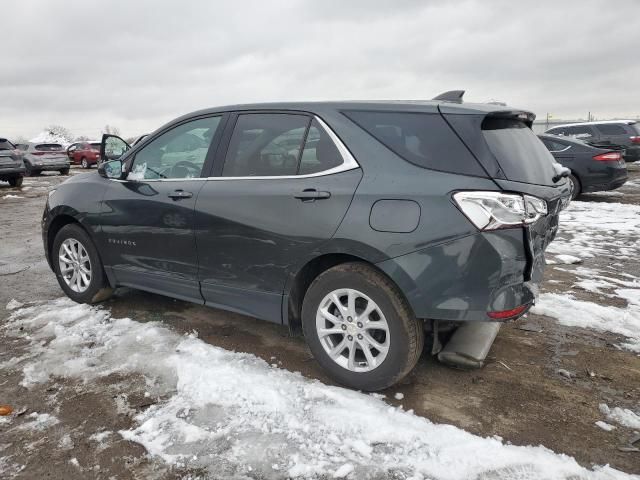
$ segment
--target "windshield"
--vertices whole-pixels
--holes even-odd
[[[526,124],[516,119],[510,118],[495,118],[487,117],[482,124],[483,135],[491,151],[508,179],[514,181],[542,185],[554,185],[553,178],[556,174],[553,167],[554,159],[545,146]]]

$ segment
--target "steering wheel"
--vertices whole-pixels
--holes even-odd
[[[178,162],[171,167],[168,171],[171,172],[172,177],[173,175],[174,169],[175,169],[179,167],[183,167],[193,171],[194,175],[195,176],[199,175],[202,169],[202,167],[194,163],[189,161],[184,160]]]

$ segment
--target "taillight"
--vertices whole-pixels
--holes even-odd
[[[520,315],[524,313],[529,306],[529,304],[525,304],[517,307],[513,309],[501,311],[487,312],[487,314],[491,319],[498,320],[506,320],[511,319]]]
[[[622,156],[620,152],[608,152],[610,153],[605,153],[594,156],[593,159],[599,161],[617,161],[621,160]]]
[[[466,191],[453,194],[454,201],[466,217],[480,230],[493,230],[503,228],[514,228],[535,222],[547,213],[547,205],[545,201],[531,195],[509,194],[490,191]]]
[[[640,136],[632,136],[630,137],[631,143],[636,144],[640,144]]]

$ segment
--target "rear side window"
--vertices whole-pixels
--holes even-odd
[[[413,164],[424,168],[453,173],[486,177],[484,170],[449,126],[440,114],[434,114],[399,112],[344,111],[345,115],[393,152]]]
[[[297,174],[299,160],[305,138],[311,119],[308,115],[288,114],[243,114],[239,115],[230,141],[223,168],[222,177],[272,176],[288,176]]]
[[[553,141],[549,139],[545,138],[546,139],[541,139],[550,152],[553,152],[566,151],[570,149],[570,145],[566,145],[559,142]]]
[[[507,179],[514,181],[542,185],[554,185],[552,178],[556,175],[553,166],[554,160],[545,146],[526,124],[516,119],[493,117],[487,117],[482,124],[482,130],[486,143],[501,167]]]
[[[101,143],[91,143],[90,146],[90,148],[94,150],[98,150],[99,152],[101,145]]]
[[[39,144],[35,146],[35,149],[39,151],[58,151],[62,150],[62,145],[58,144]]]
[[[604,135],[624,135],[627,133],[625,128],[621,125],[617,124],[600,124],[595,127]]]
[[[569,126],[571,127],[566,127],[565,131],[565,135],[572,136],[581,139],[588,139],[594,137],[594,132],[591,127],[587,126]]]

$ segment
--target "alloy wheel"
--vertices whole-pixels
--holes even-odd
[[[381,309],[370,297],[354,289],[337,289],[326,295],[319,305],[316,315],[316,329],[319,340],[327,355],[337,364],[350,371],[359,373],[373,370],[381,365],[388,353],[390,344],[390,337],[389,326]]]
[[[61,245],[59,251],[59,264],[61,276],[69,288],[76,292],[81,293],[87,290],[90,285],[92,276],[91,263],[88,252],[82,243],[73,238],[67,238]]]

